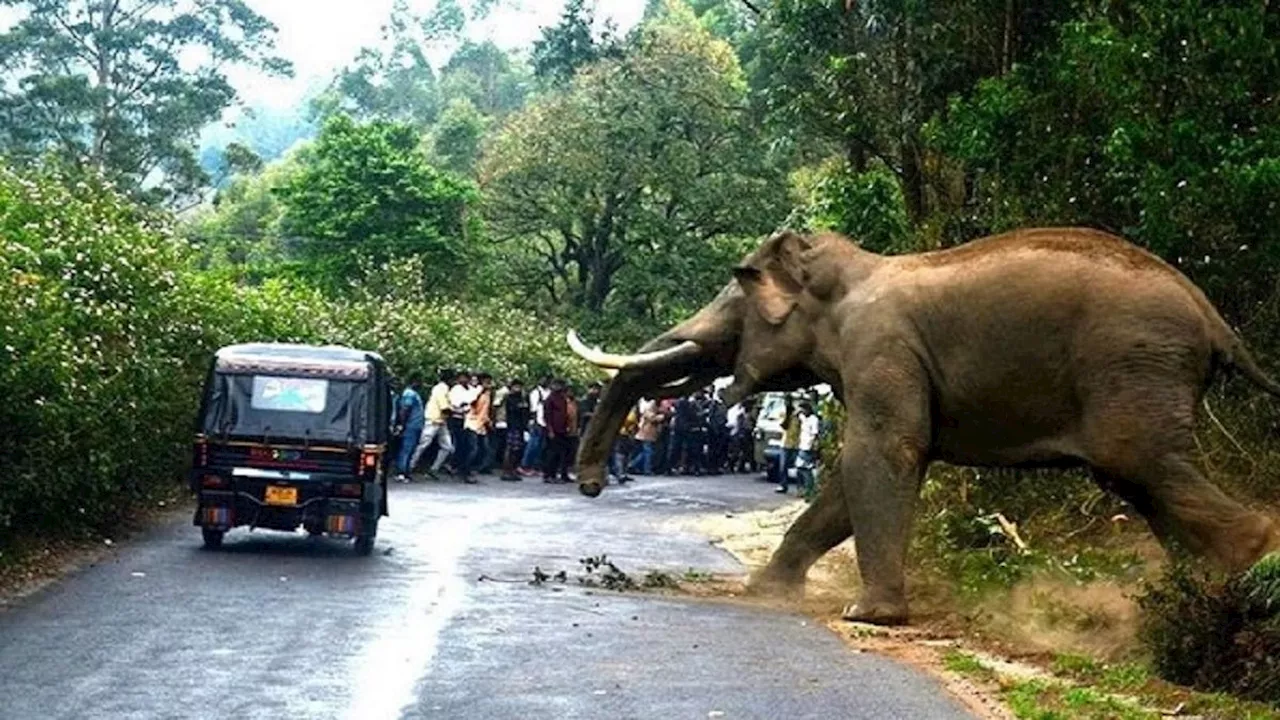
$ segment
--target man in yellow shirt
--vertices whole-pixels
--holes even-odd
[[[780,459],[778,493],[787,493],[790,483],[789,471],[794,465],[798,454],[801,432],[801,417],[796,411],[792,398],[788,395],[782,426],[783,431],[782,454]]]
[[[431,390],[425,407],[426,424],[410,463],[410,471],[416,467],[424,451],[435,441],[438,445],[438,453],[431,467],[427,472],[432,479],[438,479],[436,473],[454,450],[454,443],[447,426],[447,421],[450,415],[449,388],[449,381],[454,379],[456,373],[450,370],[440,372],[440,380]]]

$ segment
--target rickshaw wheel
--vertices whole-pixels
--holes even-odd
[[[219,549],[222,545],[225,531],[211,528],[202,528],[203,543],[205,548],[213,550]]]
[[[375,541],[375,535],[360,535],[356,537],[354,546],[357,556],[369,556],[372,552]]]

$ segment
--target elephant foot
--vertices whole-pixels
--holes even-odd
[[[842,620],[884,626],[895,626],[907,624],[908,618],[906,603],[873,602],[860,602],[845,607],[842,616]]]
[[[602,493],[606,483],[604,470],[603,466],[583,466],[580,470],[578,477],[578,487],[581,494],[587,497],[592,498],[598,497]]]

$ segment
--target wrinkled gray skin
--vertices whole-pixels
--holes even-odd
[[[643,395],[655,396],[663,384],[691,375],[698,384],[732,372],[726,402],[733,403],[754,392],[800,388],[822,380],[833,385],[848,411],[840,469],[791,529],[768,565],[752,581],[757,590],[801,591],[808,568],[832,547],[854,535],[863,587],[860,598],[844,612],[847,619],[886,624],[906,621],[905,562],[915,500],[927,466],[936,460],[964,466],[1008,467],[1089,466],[1100,485],[1134,505],[1163,543],[1175,541],[1231,570],[1243,570],[1280,545],[1280,533],[1272,519],[1243,507],[1206,480],[1192,463],[1196,410],[1217,367],[1231,366],[1274,395],[1280,388],[1259,370],[1242,343],[1198,289],[1164,261],[1118,238],[1088,229],[1052,228],[1027,230],[986,238],[946,251],[887,257],[864,251],[839,235],[775,234],[733,271],[736,279],[694,317],[649,342],[642,351],[660,350],[690,339],[702,346],[698,356],[645,370],[622,370],[607,389],[580,446],[581,491],[593,497],[602,490],[606,455],[629,408]]]

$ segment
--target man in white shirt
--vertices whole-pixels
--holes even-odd
[[[814,491],[814,469],[817,463],[817,441],[819,437],[821,425],[819,417],[814,411],[811,403],[805,400],[800,407],[801,419],[797,458],[795,464],[798,479],[802,480],[806,495]]]
[[[533,420],[529,429],[530,433],[521,464],[524,474],[534,474],[542,471],[542,456],[546,424],[544,406],[546,400],[550,393],[550,377],[544,376],[539,381],[536,387],[530,391],[529,400],[533,416]]]
[[[460,372],[448,392],[449,413],[447,419],[448,430],[456,448],[463,433],[465,418],[472,404],[478,395],[478,387],[473,389],[473,379],[471,374],[467,372]],[[456,475],[458,457],[454,457],[454,470]]]

